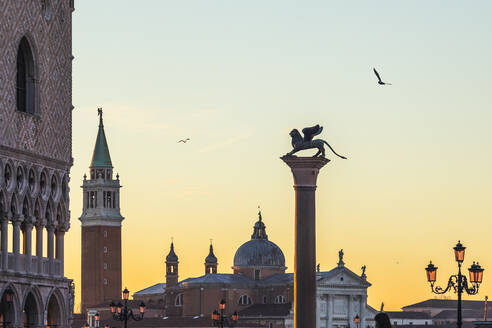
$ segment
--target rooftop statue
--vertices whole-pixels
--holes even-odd
[[[285,155],[288,156],[296,156],[293,154],[301,150],[318,148],[318,152],[312,157],[325,157],[325,152],[324,145],[326,144],[335,155],[343,159],[347,158],[336,153],[334,149],[325,141],[321,139],[313,139],[314,136],[318,135],[323,131],[323,127],[318,124],[314,126],[301,129],[304,136],[303,138],[297,129],[294,129],[289,133],[292,138],[292,142],[293,150]]]

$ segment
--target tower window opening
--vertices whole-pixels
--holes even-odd
[[[115,198],[115,192],[113,192],[112,203],[112,208],[115,208],[115,200],[116,196]]]
[[[239,300],[238,304],[241,305],[251,305],[252,303],[252,302],[251,298],[247,295],[242,295],[239,299]]]
[[[183,294],[181,293],[177,295],[175,299],[175,306],[180,307],[183,305]]]
[[[107,263],[104,263],[103,268],[104,266],[104,270],[107,270]]]
[[[106,239],[107,237],[108,233],[107,235],[107,230],[104,230],[103,234]]]
[[[17,57],[17,78],[16,82],[17,96],[17,111],[33,114],[35,113],[35,88],[36,84],[34,60],[30,45],[27,39],[23,37],[20,42]]]
[[[284,304],[285,302],[286,301],[284,296],[283,295],[279,295],[277,296],[276,296],[275,300],[275,304]]]
[[[103,207],[106,207],[106,191],[103,191]]]
[[[94,207],[95,203],[95,192],[91,191],[90,194],[90,208],[94,208],[95,206]]]
[[[112,192],[106,192],[107,196],[107,207],[110,208],[112,207]]]
[[[254,280],[260,280],[260,271],[259,269],[255,269],[254,274]]]
[[[105,252],[103,253],[108,253],[108,248],[105,246],[103,250]]]
[[[104,279],[104,285],[108,285],[108,279]]]
[[[266,304],[267,302],[267,296],[264,296],[263,299],[263,303]]]

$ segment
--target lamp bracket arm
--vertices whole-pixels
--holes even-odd
[[[450,290],[452,287],[455,291],[456,293],[457,289],[457,283],[458,279],[457,275],[453,275],[449,278],[447,286],[444,290],[442,287],[439,286],[435,286],[432,282],[431,287],[431,291],[436,294],[443,294]]]

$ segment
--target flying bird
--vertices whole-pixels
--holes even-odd
[[[185,138],[187,139],[182,139],[178,141],[178,143],[182,142],[183,143],[188,143],[186,142],[190,140],[190,138]]]
[[[387,83],[382,81],[380,76],[378,72],[377,72],[375,68],[373,68],[373,70],[378,79],[378,84],[383,85],[392,85],[391,83]]]

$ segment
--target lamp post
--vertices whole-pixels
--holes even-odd
[[[461,303],[462,295],[465,291],[469,295],[473,295],[477,294],[479,290],[479,286],[482,282],[484,269],[479,264],[474,262],[469,269],[469,275],[471,287],[468,286],[468,282],[466,275],[462,275],[461,271],[461,267],[464,260],[465,250],[466,248],[458,241],[457,245],[454,247],[455,259],[458,264],[458,274],[449,276],[448,285],[444,289],[438,286],[435,286],[436,277],[438,268],[432,264],[432,260],[426,268],[427,279],[431,287],[431,291],[436,294],[444,294],[452,288],[458,295],[457,310],[457,327],[462,328],[462,305]]]
[[[356,328],[359,328],[359,325],[361,320],[359,316],[360,315],[356,315],[354,318],[354,323],[356,324]]]
[[[140,315],[135,315],[132,310],[128,308],[127,303],[129,296],[129,292],[126,287],[123,291],[123,295],[124,305],[120,301],[117,305],[112,301],[110,305],[110,309],[114,319],[120,321],[124,321],[124,328],[127,328],[127,324],[128,320],[132,319],[136,321],[139,321],[143,319],[145,311],[145,304],[141,301],[139,308]]]
[[[219,308],[220,312],[216,310],[213,311],[211,316],[213,321],[215,327],[216,326],[222,328],[224,327],[224,324],[226,324],[230,327],[234,327],[233,326],[238,320],[238,316],[237,312],[235,312],[230,316],[225,315],[224,313],[226,306],[226,302],[222,299],[220,303],[219,304]]]

